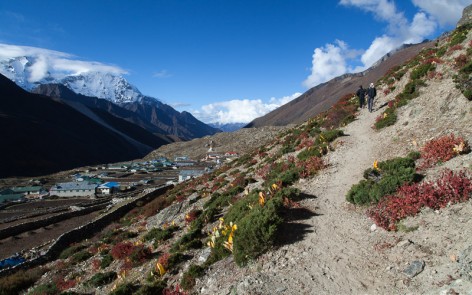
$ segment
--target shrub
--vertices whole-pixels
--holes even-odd
[[[181,237],[171,248],[171,252],[177,252],[184,251],[188,249],[198,249],[202,247],[203,243],[201,242],[201,238],[203,238],[202,229],[200,226],[198,227],[191,227],[188,232]]]
[[[100,263],[100,268],[103,269],[109,266],[113,261],[113,256],[109,254],[105,254],[102,258],[101,262]]]
[[[195,279],[204,275],[205,271],[204,267],[198,265],[192,264],[186,272],[184,273],[180,283],[181,287],[185,290],[191,290],[195,285]]]
[[[27,294],[34,295],[55,295],[60,293],[59,289],[57,288],[55,284],[51,283],[46,283],[48,284],[43,284],[36,287],[32,290]]]
[[[456,173],[446,169],[438,180],[434,181],[410,185],[403,185],[398,191],[396,195],[386,197],[380,201],[377,205],[367,211],[368,215],[377,225],[387,230],[396,230],[399,221],[408,216],[416,216],[424,206],[437,210],[451,204],[468,201],[472,192],[472,182],[470,177],[466,172],[462,171]]]
[[[241,219],[238,224],[238,229],[235,235],[234,240],[233,253],[235,262],[239,265],[244,265],[249,260],[257,258],[261,254],[273,246],[275,239],[277,230],[282,221],[282,220],[279,216],[279,211],[282,206],[282,202],[280,198],[275,198],[275,197],[267,202],[264,207],[257,206],[248,212],[248,214]]]
[[[113,271],[109,272],[101,273],[98,273],[94,275],[88,280],[86,284],[93,287],[97,287],[109,284],[114,281],[117,277],[117,273]]]
[[[166,284],[165,281],[162,281],[160,280],[151,284],[147,284],[140,287],[139,290],[136,291],[135,295],[148,295],[163,294],[164,289],[166,288]]]
[[[20,270],[11,275],[0,278],[0,295],[13,295],[20,294],[20,291],[24,290],[35,284],[34,283],[46,272],[46,269],[34,268],[35,269]]]
[[[444,136],[440,137],[427,142],[421,151],[421,157],[423,161],[419,168],[425,169],[424,168],[432,167],[432,166],[439,162],[445,162],[460,154],[468,153],[470,149],[468,142],[461,137],[455,137],[454,134]]]
[[[120,242],[113,247],[111,251],[111,255],[112,255],[114,259],[124,259],[128,257],[133,251],[134,246],[133,243],[129,242]]]
[[[110,291],[110,295],[134,295],[139,288],[140,287],[132,283],[124,283],[116,287],[116,289],[111,292]]]
[[[388,126],[394,125],[395,124],[397,120],[397,116],[395,112],[395,108],[393,107],[388,107],[385,112],[376,118],[376,122],[374,124],[375,129],[379,130]]]
[[[314,175],[317,173],[326,166],[322,158],[316,157],[311,157],[311,158],[304,160],[306,161],[301,161],[296,164],[299,169],[301,169],[300,173],[300,177],[302,178],[306,178]]]
[[[60,259],[66,259],[76,253],[88,247],[85,245],[79,244],[77,245],[73,245],[67,248],[60,253],[59,258]]]
[[[92,257],[93,255],[87,250],[83,250],[81,251],[76,253],[72,256],[71,261],[74,263],[79,263],[84,261]]]
[[[353,185],[346,195],[346,200],[349,202],[360,205],[375,203],[379,202],[384,196],[395,192],[397,188],[406,183],[410,183],[416,180],[415,169],[415,163],[413,159],[409,158],[396,158],[378,163],[378,169],[374,169],[370,168],[364,171],[364,180],[362,180],[357,184]]]
[[[430,71],[433,70],[435,67],[436,66],[432,63],[423,63],[414,69],[411,73],[410,77],[412,80],[416,80],[421,78],[425,76],[429,70]]]
[[[460,68],[464,67],[467,63],[468,59],[466,55],[462,54],[460,55],[454,59],[454,63],[456,68]]]
[[[156,247],[162,242],[171,238],[173,234],[177,227],[171,226],[164,229],[158,228],[154,228],[152,229],[143,237],[144,241],[149,241],[154,240],[154,247]]]
[[[297,158],[301,161],[303,161],[313,157],[320,157],[327,153],[328,148],[326,144],[319,144],[317,145],[312,147],[304,150],[300,152],[297,156]]]

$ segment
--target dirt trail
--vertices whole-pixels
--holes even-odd
[[[372,248],[379,238],[372,236],[371,228],[372,223],[363,212],[356,211],[345,202],[345,196],[350,187],[361,179],[364,170],[369,167],[382,152],[378,143],[375,139],[376,133],[371,126],[379,112],[370,113],[364,108],[356,121],[348,125],[344,131],[346,135],[339,140],[335,151],[328,154],[329,167],[318,176],[310,180],[302,182],[296,185],[307,197],[301,204],[313,213],[298,218],[288,229],[287,235],[295,239],[274,251],[263,255],[256,264],[243,271],[244,278],[235,275],[232,287],[218,290],[218,294],[309,294],[368,294],[389,293],[395,289],[394,279],[387,269],[387,262]],[[203,288],[202,293],[212,294],[217,290]]]

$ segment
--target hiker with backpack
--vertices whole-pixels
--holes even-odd
[[[367,92],[368,100],[368,106],[369,112],[372,112],[373,110],[373,106],[374,98],[376,95],[376,88],[375,88],[373,83],[370,83],[370,87],[368,88],[366,92]]]
[[[359,104],[361,109],[365,107],[365,98],[366,90],[360,85],[358,90],[357,90],[356,94],[359,98]]]

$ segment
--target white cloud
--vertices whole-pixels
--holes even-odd
[[[200,110],[192,111],[192,114],[200,120],[206,123],[220,123],[224,124],[229,123],[248,123],[255,119],[264,115],[301,95],[301,93],[294,93],[294,94],[280,98],[276,98],[274,97],[270,98],[269,103],[265,103],[260,99],[248,100],[250,99],[237,99],[209,104],[202,106]]]
[[[386,33],[381,36],[376,37],[365,51],[361,55],[359,50],[345,50],[349,46],[345,43],[337,40],[335,44],[327,44],[314,50],[311,73],[303,83],[307,88],[312,87],[348,72],[358,72],[367,69],[386,54],[404,44],[419,43],[435,32],[438,25],[453,24],[460,18],[462,10],[466,5],[470,4],[471,0],[412,0],[415,5],[422,10],[416,13],[411,21],[407,19],[403,12],[397,10],[394,0],[340,0],[340,5],[355,7],[372,14],[378,20],[386,23]],[[351,60],[363,64],[354,68],[349,66]]]
[[[472,4],[470,0],[412,0],[415,5],[423,10],[433,17],[434,19],[438,21],[441,26],[451,25],[455,25],[460,18],[462,14],[463,9],[468,5]]]
[[[312,66],[311,73],[303,83],[305,87],[309,88],[330,80],[335,77],[343,74],[348,71],[347,63],[347,59],[356,57],[360,52],[349,50],[345,42],[336,39],[336,44],[326,44],[326,46],[320,48],[316,48],[312,57]]]
[[[76,75],[87,72],[103,72],[117,74],[125,74],[128,72],[114,65],[107,65],[99,62],[78,60],[74,55],[57,51],[25,46],[19,46],[0,43],[0,59],[3,60],[26,56],[31,57],[29,69],[30,76],[28,78],[29,82],[34,82],[43,78],[49,73],[55,78],[67,75]]]
[[[167,78],[172,77],[172,73],[171,75],[167,70],[163,69],[165,70],[161,70],[157,72],[153,73],[153,77],[158,78]]]

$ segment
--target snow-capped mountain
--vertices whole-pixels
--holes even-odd
[[[87,72],[79,74],[67,75],[65,73],[45,71],[47,72],[41,72],[41,66],[42,62],[40,58],[36,57],[21,56],[0,61],[0,73],[7,77],[25,90],[30,91],[39,85],[44,84],[63,84],[76,93],[88,96],[102,98],[106,99],[118,104],[132,102],[141,100],[143,97],[142,93],[134,86],[121,76],[110,73],[100,72]]]
[[[210,126],[221,130],[225,132],[231,132],[236,131],[242,128],[248,124],[249,123],[221,123],[217,122],[215,123],[209,123]]]

